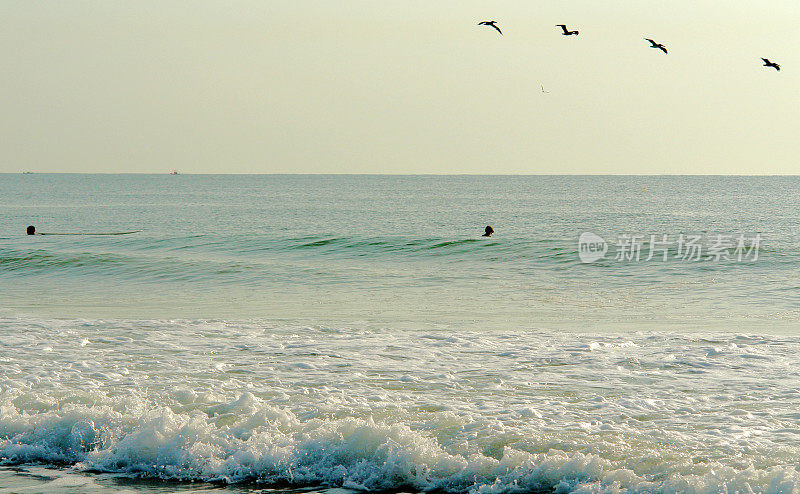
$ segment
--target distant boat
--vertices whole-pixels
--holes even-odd
[[[23,171],[22,174],[31,174],[35,172],[27,171]]]
[[[179,172],[175,170],[171,172],[170,175],[179,175]]]

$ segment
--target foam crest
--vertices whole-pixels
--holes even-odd
[[[800,450],[797,423],[800,338],[775,336],[638,334],[606,335],[555,332],[403,331],[321,328],[260,321],[20,320],[0,317],[0,345],[9,349],[0,360],[0,462],[9,465],[41,464],[159,479],[345,488],[373,491],[441,491],[457,493],[578,492],[787,492],[800,487],[794,465]]]
[[[729,491],[785,492],[800,485],[797,473],[788,468],[755,469],[752,465],[740,470],[721,465],[697,475],[688,464],[658,483],[626,467],[623,459],[612,460],[590,453],[554,449],[537,453],[503,445],[498,459],[475,452],[467,454],[450,453],[437,439],[405,424],[377,422],[370,418],[347,418],[332,420],[299,420],[291,411],[272,406],[246,391],[234,400],[186,413],[176,413],[168,407],[127,407],[123,402],[114,407],[102,406],[92,407],[74,406],[31,415],[7,406],[0,408],[0,423],[4,439],[0,444],[0,456],[5,464],[37,462],[74,465],[79,469],[185,481],[258,482],[268,484],[315,485],[372,491],[401,490],[464,492],[495,494],[543,490],[559,492],[683,492],[706,493]],[[451,426],[453,421],[445,411],[440,425]],[[143,413],[133,417],[137,408]]]

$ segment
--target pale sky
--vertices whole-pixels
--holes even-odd
[[[0,136],[0,172],[69,172],[298,173],[663,174],[800,174],[800,3],[796,0],[752,1],[743,0],[491,1],[264,0],[258,1],[102,0],[0,1]],[[650,48],[645,36],[667,45],[669,55]],[[580,31],[580,36],[561,36],[557,23]],[[476,23],[495,19],[505,35]],[[781,64],[781,72],[762,66],[761,56]]]

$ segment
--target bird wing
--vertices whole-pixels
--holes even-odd
[[[768,64],[772,63],[767,59],[762,57],[761,59],[767,64]]]
[[[662,45],[659,45],[659,48],[666,54],[668,53],[667,49]]]
[[[502,32],[499,27],[494,24],[491,24],[491,26],[495,29],[502,35]]]
[[[557,25],[557,27],[561,27],[564,33],[568,33],[568,31],[566,25]]]
[[[647,38],[643,38],[648,41],[653,45],[655,46],[657,44],[653,39]]]

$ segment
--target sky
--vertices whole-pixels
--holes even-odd
[[[586,174],[800,174],[800,2],[743,0],[488,1],[464,0],[241,0],[237,1],[171,0],[0,1],[0,108],[0,172],[191,173]],[[650,48],[645,36],[666,45],[669,55]],[[581,31],[578,36],[562,36],[556,23]],[[781,64],[781,72],[762,66],[761,56]],[[477,22],[495,19],[503,35]]]

